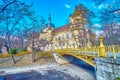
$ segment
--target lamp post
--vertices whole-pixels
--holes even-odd
[[[103,43],[103,36],[99,36],[100,43],[99,50],[99,57],[106,57],[106,52],[105,47]]]

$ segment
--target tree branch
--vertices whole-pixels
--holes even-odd
[[[110,11],[109,12],[109,13],[113,13],[119,11],[120,11],[120,8]]]
[[[2,8],[2,12],[4,12],[4,9],[8,7],[10,5],[16,2],[18,0],[15,0],[7,4]],[[4,1],[5,0],[3,0],[3,1]]]

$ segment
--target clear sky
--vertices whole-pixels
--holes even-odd
[[[95,12],[97,14],[98,14],[97,12],[107,4],[105,3],[108,3],[112,0],[107,0],[102,4],[98,6],[96,6],[94,2],[92,1],[94,0],[26,0],[29,2],[33,2],[34,6],[33,4],[33,9],[34,9],[37,15],[41,16],[47,20],[48,19],[48,15],[49,13],[51,14],[52,22],[57,27],[64,25],[65,25],[66,22],[69,18],[70,13],[73,13],[74,11],[75,5],[81,4],[82,3],[91,10]],[[98,24],[96,21],[95,24]]]

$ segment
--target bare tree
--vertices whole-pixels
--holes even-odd
[[[18,25],[21,23],[19,22],[23,22],[23,18],[28,19],[32,19],[32,17],[34,14],[32,10],[31,11],[32,4],[30,5],[26,4],[23,2],[16,0],[8,0],[10,1],[6,0],[2,0],[3,2],[4,3],[0,4],[0,23],[1,21],[0,26],[1,24],[0,28],[0,32],[5,36],[6,36],[7,42],[10,52],[10,53],[13,63],[15,63],[15,61],[12,55],[11,50],[12,46],[11,45],[11,39],[12,37],[17,35],[19,32],[16,31],[20,28],[19,27]]]
[[[103,22],[103,24],[106,23],[110,23],[114,21],[115,22],[119,21],[120,19],[120,4],[119,6],[120,1],[119,0],[117,1],[112,3],[108,5],[100,11],[101,15],[100,19],[101,17],[101,22]]]
[[[107,0],[93,0],[97,6],[98,6],[104,2],[105,1]]]
[[[105,38],[105,43],[108,45],[119,45],[120,41],[120,25],[116,23],[112,22],[114,23],[106,24],[104,27],[104,32],[105,36],[104,34]]]
[[[100,13],[101,13],[100,19],[102,19],[100,21],[102,24],[104,31],[104,32],[106,35],[105,36],[106,44],[109,44],[107,45],[111,44],[118,45],[118,44],[120,41],[119,36],[120,38],[119,34],[120,36],[119,30],[120,32],[120,28],[118,22],[119,24],[120,18],[120,4],[119,6],[120,1],[118,0],[110,4],[104,8],[102,9]]]
[[[81,16],[81,17],[80,21],[79,19],[75,21],[77,22],[74,24],[72,24],[72,26],[76,26],[76,27],[78,31],[78,35],[73,34],[73,33],[72,31],[72,35],[76,41],[78,47],[79,46],[79,47],[82,46],[82,47],[87,45],[88,40],[87,35],[88,31],[86,31],[86,26],[87,24],[89,28],[92,24],[92,20],[95,16],[95,14],[82,4],[78,4],[80,5],[76,6],[74,17],[75,15],[80,16]],[[81,44],[83,45],[78,45],[77,41],[83,43]],[[81,31],[82,29],[82,33]]]

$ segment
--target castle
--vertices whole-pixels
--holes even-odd
[[[82,11],[80,11],[79,12],[78,7],[76,7],[74,12],[71,16],[70,14],[70,23],[66,25],[62,26],[58,28],[55,28],[55,25],[51,22],[51,18],[50,13],[48,19],[48,23],[46,24],[44,29],[40,31],[40,33],[38,37],[38,40],[44,42],[44,50],[47,51],[59,49],[66,48],[76,48],[88,46],[88,47],[94,45],[95,41],[95,35],[91,30],[87,29],[85,24],[86,20],[87,19],[83,16],[81,15],[83,15]],[[42,46],[39,48],[43,48]],[[36,45],[36,47],[38,43],[39,44],[38,42]]]

